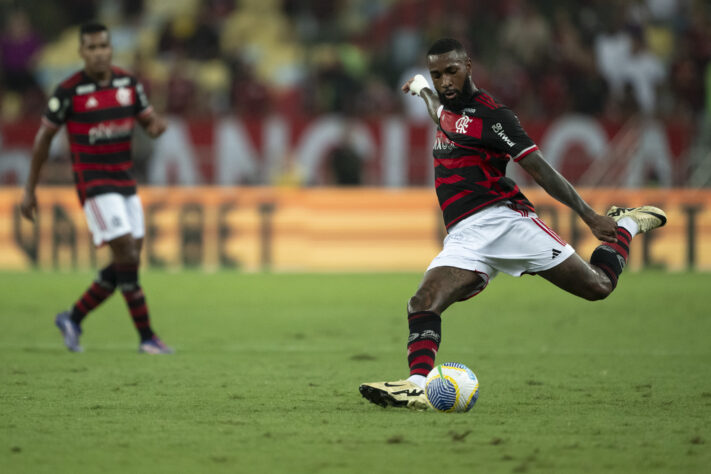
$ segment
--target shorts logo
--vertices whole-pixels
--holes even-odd
[[[111,223],[113,227],[120,227],[122,223],[122,222],[121,218],[117,216],[113,216],[111,220]]]
[[[552,249],[552,259],[555,259],[559,254],[560,256],[561,251],[556,249]]]

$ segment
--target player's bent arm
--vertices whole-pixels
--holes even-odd
[[[595,237],[603,241],[616,242],[616,222],[609,217],[598,214],[584,201],[571,184],[544,159],[540,151],[536,150],[520,160],[519,163],[548,194],[572,209],[581,217],[591,230]]]
[[[420,93],[420,97],[422,97],[427,107],[428,113],[432,119],[436,123],[434,124],[439,124],[438,110],[441,104],[436,94],[429,88],[424,88]]]
[[[408,81],[402,86],[402,91],[405,93],[409,93],[420,96],[424,101],[427,107],[428,112],[435,124],[439,124],[438,110],[441,104],[438,97],[430,87],[426,79],[420,73]]]
[[[26,218],[33,221],[37,205],[35,194],[35,190],[39,180],[41,170],[49,155],[49,151],[52,140],[59,128],[51,127],[43,123],[40,127],[35,137],[32,152],[32,158],[28,178],[24,190],[22,201],[20,205],[21,214]]]

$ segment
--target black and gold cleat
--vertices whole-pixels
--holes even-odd
[[[407,380],[401,380],[392,382],[378,382],[361,384],[359,388],[361,395],[372,403],[385,407],[391,406],[396,407],[404,407],[416,410],[426,410],[428,406],[424,390],[414,383]]]
[[[630,217],[638,224],[640,233],[646,232],[665,225],[668,220],[664,211],[654,206],[644,206],[632,208],[624,208],[613,206],[607,211],[606,215],[617,221],[624,217]]]

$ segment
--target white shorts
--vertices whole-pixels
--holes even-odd
[[[500,271],[515,276],[540,272],[552,268],[561,263],[576,251],[544,223],[531,211],[517,207],[509,201],[493,205],[456,224],[445,239],[442,251],[433,259],[428,269],[444,266],[450,266],[480,273],[486,283]],[[475,294],[484,289],[484,285]]]
[[[89,198],[84,202],[84,209],[89,229],[92,234],[94,243],[97,247],[124,235],[130,234],[136,239],[141,238],[145,235],[144,216],[140,198],[136,195],[126,196],[116,193],[108,193]]]

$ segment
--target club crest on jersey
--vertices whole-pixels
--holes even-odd
[[[126,88],[122,87],[117,89],[116,98],[117,102],[123,106],[131,105],[131,91]]]
[[[516,143],[510,139],[503,130],[503,125],[502,127],[501,123],[497,122],[491,127],[495,134],[510,147],[513,147]]]
[[[466,134],[468,128],[470,123],[472,122],[472,119],[466,115],[463,115],[455,122],[456,132],[460,134]]]

